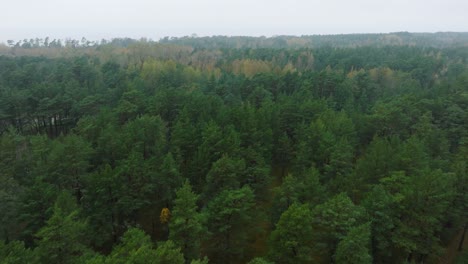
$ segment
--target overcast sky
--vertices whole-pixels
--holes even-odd
[[[468,31],[468,0],[323,0],[164,0],[31,0],[2,0],[0,22],[0,41],[4,42],[9,39],[17,40],[27,38],[43,37],[80,39],[84,37],[94,40],[105,38],[124,37],[140,38],[144,37],[156,40],[165,36],[181,36],[195,34],[200,36],[215,35],[250,35],[254,36],[362,33],[371,33],[405,31],[413,32]]]

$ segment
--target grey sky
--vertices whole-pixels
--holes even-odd
[[[213,35],[249,35],[253,36],[327,34],[350,33],[369,33],[402,31],[419,32],[454,31],[468,31],[468,0],[462,0],[347,0],[330,0],[326,1],[308,0],[170,0],[163,1],[151,0],[15,0],[2,0],[2,14],[0,18],[0,41],[48,36],[52,38],[80,38],[97,39],[119,37],[146,38],[157,39],[166,36],[181,36],[195,34],[200,36]]]

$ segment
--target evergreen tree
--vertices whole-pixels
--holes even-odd
[[[39,259],[38,259],[36,254],[30,249],[26,248],[23,242],[17,241],[12,241],[6,244],[2,241],[0,241],[0,262],[6,264],[32,264],[39,263]]]
[[[348,233],[339,243],[336,250],[335,257],[335,263],[340,264],[340,263],[359,264],[368,264],[372,263],[372,257],[370,253],[371,236],[370,225],[365,223],[364,225],[358,226],[351,229]]]
[[[316,206],[312,211],[312,225],[315,231],[313,240],[314,242],[314,249],[322,261],[329,261],[340,240],[344,238],[351,229],[363,223],[366,217],[366,213],[363,207],[355,205],[345,193],[341,193],[341,194],[334,196],[324,203]]]
[[[208,199],[215,196],[220,192],[225,190],[238,189],[240,184],[241,176],[245,170],[245,161],[242,159],[234,159],[224,154],[220,159],[214,162],[211,168],[206,177],[206,188],[204,192],[206,196],[205,200],[210,200]]]
[[[207,221],[207,226],[210,233],[209,240],[208,255],[210,260],[215,262],[223,260],[231,263],[235,259],[243,259],[244,255],[244,251],[247,245],[247,236],[249,233],[249,226],[251,226],[254,202],[254,196],[252,191],[249,187],[245,186],[243,188],[235,190],[227,190],[223,191],[208,204],[207,211],[208,216]]]
[[[169,239],[173,241],[176,245],[180,247],[184,255],[186,260],[191,260],[197,258],[200,253],[200,242],[202,238],[203,230],[202,219],[202,215],[198,212],[198,208],[196,204],[199,196],[193,192],[188,180],[183,185],[176,193],[176,198],[174,202],[174,206],[172,212],[172,216],[169,225],[170,232],[169,233]]]
[[[176,246],[171,240],[169,240],[163,243],[159,243],[154,256],[155,260],[154,263],[157,264],[183,264],[185,263],[184,256],[181,252],[181,249]],[[146,257],[141,259],[146,261],[151,258]]]
[[[312,215],[308,205],[307,204],[301,205],[295,203],[288,208],[281,216],[274,231],[270,234],[270,240],[271,246],[269,256],[270,254],[272,260],[279,263],[313,263],[314,261],[312,256],[314,244],[312,240],[313,234],[312,219]]]
[[[173,156],[170,152],[164,157],[163,163],[162,163],[156,180],[157,184],[157,191],[159,200],[166,206],[172,203],[174,196],[175,189],[181,185],[182,185],[182,181],[180,173]]]
[[[97,261],[97,263],[101,263],[98,261],[103,261],[102,263],[114,263],[118,264],[123,263],[136,263],[141,264],[150,262],[152,263],[156,263],[156,251],[153,247],[150,237],[141,230],[137,228],[129,228],[124,234],[121,239],[121,241],[112,251],[108,256],[104,258],[97,256],[94,261]]]
[[[79,210],[73,197],[68,192],[64,191],[59,195],[55,204],[53,214],[47,222],[46,226],[40,229],[37,234],[38,239],[37,246],[38,253],[42,262],[53,263],[75,263],[79,257],[89,250],[86,246],[87,242],[85,233],[86,227],[86,222],[78,218]]]

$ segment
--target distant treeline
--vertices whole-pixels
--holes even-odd
[[[147,42],[171,44],[190,46],[196,49],[230,49],[253,48],[272,48],[276,49],[291,48],[317,48],[326,46],[335,47],[343,47],[350,48],[364,46],[406,46],[435,47],[440,48],[468,46],[468,32],[448,32],[424,33],[394,32],[396,33],[363,34],[310,35],[296,36],[285,35],[269,37],[227,36],[219,36],[199,37],[196,35],[180,37],[165,37],[157,40],[122,38],[116,38],[109,40],[103,39],[98,41],[94,40],[87,40],[84,36],[81,40],[71,39],[60,40],[62,39],[39,38],[18,40],[8,40],[6,44],[10,47],[20,48],[55,47],[95,47],[101,45],[109,44],[121,47],[127,47],[132,44],[143,41]]]

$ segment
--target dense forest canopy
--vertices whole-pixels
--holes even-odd
[[[125,39],[105,41],[35,39],[9,42],[0,49],[0,263],[379,263],[443,263],[457,259],[462,263],[468,259],[464,237],[468,216],[468,33],[402,33],[316,36],[240,37],[200,37],[165,38],[158,41]]]

